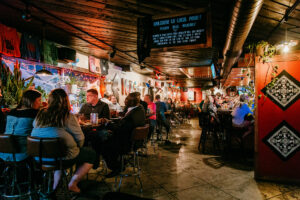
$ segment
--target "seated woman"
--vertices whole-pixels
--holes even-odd
[[[21,153],[17,153],[15,156],[16,161],[20,161],[24,160],[28,157],[27,153],[27,136],[29,136],[33,128],[33,122],[37,114],[41,104],[41,93],[35,90],[28,90],[23,93],[22,99],[20,103],[17,108],[12,110],[8,113],[7,118],[6,129],[5,134],[10,134],[19,136],[23,136],[18,139],[18,144],[20,148]],[[13,161],[13,157],[12,154],[4,153],[0,153],[0,158],[6,161]]]
[[[110,137],[101,145],[101,149],[98,149],[103,156],[108,166],[112,171],[107,177],[112,177],[117,175],[122,171],[121,166],[120,155],[121,155],[130,151],[131,143],[131,136],[133,131],[136,127],[145,126],[145,112],[143,107],[139,106],[139,100],[138,96],[134,93],[130,93],[125,100],[126,109],[127,111],[122,119],[116,124],[108,124],[107,128],[108,128],[111,133]]]
[[[86,175],[93,166],[96,159],[96,156],[94,151],[88,149],[82,148],[84,141],[84,136],[79,124],[75,116],[70,113],[70,105],[68,97],[66,93],[63,89],[53,89],[49,95],[48,102],[48,107],[41,110],[38,114],[34,123],[34,128],[31,135],[36,137],[47,138],[61,138],[64,143],[67,147],[67,154],[63,161],[63,165],[69,166],[76,163],[78,167],[70,182],[68,186],[70,191],[78,193],[81,192],[77,185],[84,175]],[[58,183],[61,175],[61,170],[56,170],[54,176],[54,180],[53,189],[55,190]],[[46,161],[52,162],[50,160],[44,161],[48,162]]]

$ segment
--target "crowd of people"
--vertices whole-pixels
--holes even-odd
[[[170,130],[170,124],[167,118],[174,117],[175,105],[170,98],[166,103],[160,100],[160,96],[145,95],[143,102],[139,92],[131,93],[126,97],[123,108],[117,101],[116,97],[106,95],[101,99],[96,89],[88,89],[86,97],[87,103],[83,104],[77,115],[71,113],[71,107],[67,93],[62,89],[58,88],[51,91],[48,97],[48,101],[46,106],[42,106],[41,101],[41,93],[36,90],[30,90],[24,91],[21,102],[17,107],[6,113],[6,117],[1,113],[1,117],[2,133],[16,135],[25,137],[17,143],[21,149],[21,153],[16,154],[16,161],[31,162],[39,158],[30,158],[27,154],[27,148],[26,136],[32,136],[42,138],[60,138],[67,147],[66,155],[63,159],[63,166],[77,165],[77,169],[69,183],[69,190],[77,193],[81,191],[77,185],[80,180],[88,173],[91,168],[97,168],[99,164],[99,156],[102,155],[108,166],[112,171],[106,177],[112,177],[117,175],[122,171],[121,166],[120,156],[130,150],[131,140],[131,135],[134,128],[144,126],[147,119],[150,126],[150,130],[148,136],[149,140],[156,130],[158,134],[157,138],[161,139],[162,127],[165,127],[167,134]],[[100,125],[95,134],[96,139],[93,143],[92,148],[88,148],[84,146],[86,137],[82,127],[90,117],[90,113],[97,113]],[[53,190],[56,189],[63,171],[55,170],[54,177]],[[13,161],[12,154],[0,153],[0,159],[7,161]],[[52,164],[54,159],[43,159],[43,163],[47,163]],[[120,118],[117,122],[111,120],[111,116]]]
[[[104,95],[101,99],[96,89],[88,89],[86,97],[87,103],[83,104],[78,114],[72,114],[69,99],[67,93],[62,89],[57,88],[51,91],[48,98],[47,106],[41,106],[41,93],[35,90],[28,90],[24,92],[21,103],[14,109],[7,113],[5,125],[4,120],[4,116],[1,111],[1,122],[0,129],[6,134],[11,134],[25,137],[18,142],[21,150],[15,157],[16,161],[31,160],[26,153],[26,136],[32,136],[40,138],[59,138],[63,141],[67,148],[66,156],[63,159],[63,165],[67,166],[77,164],[77,169],[69,184],[69,190],[76,192],[81,192],[77,184],[91,169],[99,167],[99,156],[102,155],[108,166],[112,171],[106,177],[112,177],[118,175],[122,170],[120,156],[130,150],[131,144],[131,134],[135,128],[143,126],[148,122],[149,128],[148,140],[154,137],[154,133],[157,133],[157,139],[162,140],[162,129],[165,128],[167,134],[166,141],[170,130],[171,122],[174,121],[181,123],[183,118],[191,117],[195,109],[189,101],[183,105],[173,102],[171,98],[161,101],[160,95],[153,96],[146,94],[143,101],[139,92],[130,93],[126,98],[124,103],[124,107],[120,106],[115,96]],[[218,108],[232,110],[232,122],[234,127],[249,127],[249,133],[254,122],[249,118],[244,117],[253,114],[248,106],[246,96],[241,95],[236,102],[237,97],[232,98],[216,96],[208,96],[198,105],[198,111],[201,115],[205,114],[210,116],[217,125],[219,121],[217,112]],[[92,142],[92,148],[88,148],[84,146],[86,137],[82,127],[90,117],[91,113],[97,113],[99,120],[100,128],[97,128],[95,138]],[[54,174],[54,179],[53,190],[57,188],[62,172],[58,169]],[[0,158],[6,161],[13,161],[12,154],[1,153]],[[46,159],[42,162],[49,163],[54,161],[50,159]],[[117,122],[110,120],[117,117],[119,119]]]
[[[239,95],[232,96],[232,97],[220,95],[207,95],[204,100],[202,100],[198,107],[199,119],[199,125],[203,128],[204,118],[208,115],[210,118],[210,123],[212,123],[216,126],[221,126],[218,111],[227,111],[231,114],[232,120],[232,126],[238,128],[243,128],[246,130],[242,137],[246,137],[248,134],[253,133],[254,121],[253,113],[254,103],[252,99],[245,94]]]

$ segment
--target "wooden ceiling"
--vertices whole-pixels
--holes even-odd
[[[255,22],[247,39],[246,43],[255,42],[261,40],[265,40],[274,45],[285,41],[285,30],[287,30],[287,40],[300,40],[300,7],[299,0],[264,0],[264,3],[260,12]],[[291,10],[291,12],[287,18],[286,17],[287,21],[285,21],[285,15],[288,10],[295,4],[295,8]]]
[[[202,67],[206,68],[214,58],[221,58],[227,33],[228,25],[232,10],[233,0],[228,0],[127,0],[34,0],[28,1],[32,3],[29,9],[33,17],[29,23],[22,20],[21,16],[25,9],[25,5],[23,1],[19,0],[0,0],[0,22],[16,28],[20,31],[25,31],[34,33],[40,35],[44,35],[48,39],[73,48],[82,52],[102,58],[108,59],[110,53],[115,47],[117,50],[116,56],[110,60],[120,66],[128,66],[133,63],[137,63],[137,18],[152,15],[172,14],[177,12],[195,9],[195,8],[208,7],[210,3],[212,22],[212,37],[213,47],[208,49],[180,50],[166,52],[153,50],[150,57],[146,58],[145,62],[148,67],[157,70],[187,86],[200,86],[208,80],[207,77],[198,77],[199,70],[193,70],[192,79],[187,83],[187,78],[180,68],[189,68]],[[277,42],[282,40],[285,28],[285,24],[288,26],[288,38],[295,39],[300,39],[300,8],[299,6],[291,13],[287,23],[281,23],[279,27],[275,29],[289,7],[294,4],[296,0],[265,0],[262,8],[256,20],[248,38],[247,43],[263,39],[272,42]],[[148,69],[145,73],[149,73]]]
[[[231,72],[226,80],[224,85],[225,87],[232,86],[248,86],[249,82],[249,81],[254,80],[254,69],[253,67],[251,68],[232,68]]]
[[[89,54],[102,58],[108,59],[108,54],[115,48],[118,50],[115,56],[111,61],[121,66],[127,66],[133,63],[137,63],[137,18],[150,15],[172,14],[179,11],[191,10],[195,8],[209,7],[209,0],[166,0],[162,1],[158,0],[78,0],[43,0],[31,1],[30,11],[34,19],[30,22],[26,22],[21,19],[21,15],[25,8],[24,2],[17,0],[2,0],[0,3],[0,18],[1,22],[7,25],[15,27],[20,31],[27,31],[42,35],[43,29],[46,38]],[[231,11],[231,0],[220,0],[211,3],[212,10],[213,30],[213,48],[205,49],[181,50],[165,52],[157,51],[152,51],[150,57],[146,58],[145,62],[148,67],[152,67],[171,77],[185,77],[179,69],[180,67],[197,66],[206,66],[210,64],[213,58],[218,58],[219,52],[224,45],[227,28],[228,19]]]

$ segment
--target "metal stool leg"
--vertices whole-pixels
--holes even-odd
[[[137,163],[136,161],[137,165],[136,168],[137,166],[137,176],[140,183],[140,192],[144,191],[143,190],[143,187],[140,175],[141,170],[139,162],[139,156],[137,151],[136,154],[136,159]]]

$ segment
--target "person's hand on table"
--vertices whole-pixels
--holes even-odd
[[[85,125],[85,122],[79,118],[78,121],[80,125]]]
[[[100,118],[98,121],[99,124],[101,125],[105,124],[109,122],[109,120],[105,118]]]

